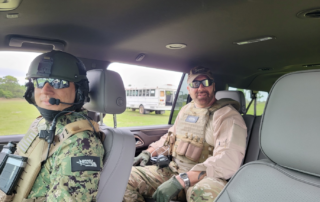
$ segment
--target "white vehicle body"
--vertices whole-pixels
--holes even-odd
[[[169,84],[168,84],[164,86],[160,86],[142,87],[141,88],[135,87],[130,87],[126,88],[126,93],[127,99],[126,97],[127,108],[131,108],[134,112],[137,109],[139,109],[140,113],[143,114],[149,113],[155,111],[157,115],[158,114],[162,114],[165,113],[165,110],[171,110],[174,100],[176,93],[176,91],[177,87],[175,87]]]

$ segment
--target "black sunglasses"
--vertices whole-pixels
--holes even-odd
[[[47,83],[53,87],[54,89],[58,89],[67,88],[69,87],[69,81],[64,80],[60,79],[48,78],[37,78],[33,79],[34,86],[38,88],[43,88],[46,83]]]
[[[206,87],[210,86],[214,83],[213,80],[207,79],[199,81],[196,80],[190,83],[189,86],[192,88],[199,88],[201,83],[204,87]]]

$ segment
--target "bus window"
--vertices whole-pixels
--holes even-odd
[[[138,90],[135,90],[135,96],[138,96]]]
[[[165,96],[164,91],[160,91],[160,97],[164,97]]]
[[[146,96],[149,96],[149,89],[147,89],[146,92]]]
[[[130,96],[133,96],[133,93],[131,89],[130,92]]]
[[[151,89],[150,92],[150,96],[155,97],[155,89]]]
[[[142,96],[142,90],[139,90],[139,96]]]
[[[127,96],[129,96],[129,90],[127,90],[126,93]]]
[[[145,96],[145,89],[141,90],[143,91],[142,96]]]

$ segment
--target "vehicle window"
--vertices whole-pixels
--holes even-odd
[[[150,91],[150,96],[154,97],[155,95],[155,90],[153,89],[151,90]]]
[[[265,107],[266,101],[268,97],[268,92],[260,91],[258,91],[257,95],[257,99],[256,114],[257,116],[261,116],[263,113]],[[249,104],[251,100],[251,91],[246,89],[241,89],[237,88],[229,87],[229,90],[237,91],[241,91],[244,93],[246,101],[246,106],[247,108]],[[247,114],[250,115],[254,115],[254,102],[252,102],[249,109],[247,109]]]
[[[184,77],[183,81],[181,85],[180,92],[179,90],[178,97],[176,103],[174,107],[173,116],[172,114],[171,124],[175,124],[174,123],[179,112],[184,105],[186,105],[187,97],[188,97],[187,84],[187,73]]]
[[[159,125],[168,124],[174,98],[174,92],[176,91],[180,81],[182,73],[151,68],[132,65],[116,63],[111,63],[107,69],[117,72],[121,75],[125,87],[127,91],[129,90],[133,92],[132,96],[127,96],[127,108],[124,113],[117,115],[117,126],[120,127],[143,126],[152,125]],[[104,119],[104,123],[109,126],[113,126],[113,115],[107,115]]]
[[[25,134],[32,123],[40,114],[36,108],[32,105],[27,102],[23,97],[25,90],[25,76],[31,62],[40,53],[10,52],[0,52],[0,120],[0,135],[6,135]]]

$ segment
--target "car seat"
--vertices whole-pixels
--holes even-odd
[[[133,134],[128,130],[107,127],[105,124],[101,124],[100,129],[105,133],[106,137],[103,144],[105,149],[104,166],[101,173],[97,197],[96,196],[97,201],[117,202],[122,200],[130,174],[135,152],[135,140]],[[90,102],[85,104],[83,107],[92,112],[104,114],[119,114],[124,112],[126,108],[126,96],[124,86],[121,78],[118,73],[104,69],[94,69],[87,72],[89,83],[90,93],[89,91]]]
[[[320,139],[320,128],[319,119],[320,109],[319,105],[320,101],[320,95],[319,91],[320,85],[320,70],[311,70],[291,73],[283,76],[276,81],[270,92],[262,119],[260,129],[260,147],[265,155],[268,159],[250,162],[241,167],[217,198],[215,202],[271,202],[298,201],[311,202],[320,201],[320,149],[319,145]]]

